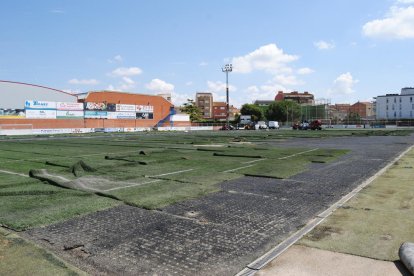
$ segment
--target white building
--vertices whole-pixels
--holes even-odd
[[[25,109],[25,100],[51,101],[60,102],[77,102],[77,96],[60,90],[38,85],[19,82],[7,81],[0,80],[0,109]]]
[[[401,89],[401,94],[387,94],[383,96],[376,96],[376,118],[380,120],[387,120],[410,119],[414,119],[414,88],[409,87]]]

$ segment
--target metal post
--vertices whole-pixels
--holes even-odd
[[[228,77],[228,73],[231,72],[232,72],[232,64],[227,64],[221,69],[223,70],[221,71],[226,73],[226,128],[229,129],[230,129],[229,124],[229,90]]]

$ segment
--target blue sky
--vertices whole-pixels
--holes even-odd
[[[109,89],[148,94],[172,93],[174,103],[179,105],[188,98],[194,98],[196,91],[213,92],[216,101],[225,101],[225,75],[220,68],[227,63],[233,63],[233,72],[229,74],[230,90],[230,103],[239,106],[244,103],[251,103],[257,99],[273,99],[277,91],[310,91],[318,99],[328,99],[333,103],[350,103],[369,100],[378,95],[389,93],[398,93],[402,87],[414,86],[413,62],[414,58],[414,0],[292,0],[288,1],[264,0],[211,0],[207,1],[181,0],[121,1],[99,0],[38,1],[4,0],[0,12],[0,79],[32,83],[75,92]]]

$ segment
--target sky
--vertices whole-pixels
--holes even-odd
[[[226,101],[226,77],[221,68],[231,62],[233,70],[229,75],[230,104],[240,107],[243,103],[252,103],[256,100],[272,100],[278,91],[307,91],[314,94],[315,98],[333,103],[353,103],[357,101],[370,101],[376,96],[388,93],[399,93],[402,87],[414,86],[414,0],[288,0],[211,0],[205,1],[183,0],[117,0],[75,0],[59,1],[3,0],[0,12],[0,80],[16,81],[42,85],[75,93],[106,89],[145,94],[171,93],[175,106],[195,97],[195,92],[213,92],[214,101]]]

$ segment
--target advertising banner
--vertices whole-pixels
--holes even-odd
[[[136,119],[136,115],[135,112],[108,112],[108,119]]]
[[[56,119],[56,110],[49,110],[31,109],[27,109],[26,112],[26,118],[29,119]]]
[[[83,111],[69,110],[66,111],[62,110],[57,110],[56,113],[57,111],[56,117],[59,119],[83,119],[84,117],[84,113]]]
[[[136,119],[153,119],[153,113],[139,112],[137,112],[136,115]]]
[[[133,112],[137,111],[136,110],[136,109],[135,105],[123,104],[116,104],[116,111]]]
[[[67,102],[57,102],[56,105],[56,109],[58,110],[62,110],[66,111],[68,110],[79,111],[83,111],[84,108],[83,103]]]
[[[26,100],[25,103],[25,109],[37,109],[48,110],[52,110],[56,109],[56,102],[41,101],[33,100]]]
[[[116,104],[114,104],[108,103],[107,106],[107,111],[109,111],[113,112],[117,111],[116,108]]]
[[[107,109],[107,105],[104,103],[85,102],[84,104],[85,110],[99,110],[106,111]]]
[[[99,119],[107,119],[108,117],[107,112],[105,111],[88,111],[88,110],[84,112],[84,118]]]
[[[138,112],[147,113],[153,113],[154,107],[155,106],[147,105],[137,105],[135,106],[136,110],[134,111]]]

